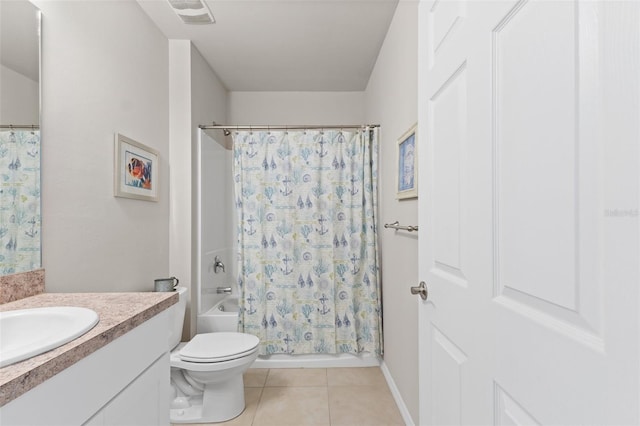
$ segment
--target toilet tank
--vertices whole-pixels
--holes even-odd
[[[171,350],[177,346],[181,340],[186,308],[187,293],[188,289],[185,287],[180,286],[176,287],[179,297],[179,302],[170,308],[170,319],[169,342],[169,350]]]

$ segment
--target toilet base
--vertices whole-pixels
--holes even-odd
[[[244,388],[242,373],[224,382],[214,383],[210,383],[206,385],[203,394],[187,397],[180,397],[179,403],[173,406],[179,406],[184,408],[172,408],[170,411],[170,422],[175,424],[186,423],[198,423],[221,422],[227,421],[238,416],[243,412],[245,407]]]

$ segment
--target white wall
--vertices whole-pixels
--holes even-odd
[[[192,333],[192,317],[195,310],[190,308],[194,293],[193,289],[195,269],[192,265],[193,247],[195,243],[192,234],[193,191],[192,187],[191,98],[191,43],[187,40],[169,40],[169,81],[170,103],[170,154],[171,158],[170,191],[169,258],[169,267],[171,275],[180,279],[180,284],[190,289],[187,302],[187,310],[183,333],[183,339],[188,340]]]
[[[381,123],[380,163],[379,185],[380,195],[380,225],[396,221],[404,225],[418,225],[418,211],[417,200],[396,201],[397,139],[417,121],[417,7],[418,1],[401,1],[398,5],[392,22],[365,92],[366,119],[369,123]],[[414,422],[418,425],[418,297],[410,295],[409,286],[418,285],[418,236],[414,233],[385,229],[380,226],[382,269],[385,363]],[[418,146],[424,143],[418,134]]]
[[[228,115],[230,124],[249,125],[295,125],[362,124],[365,118],[363,102],[364,92],[230,92],[229,99]]]
[[[39,124],[39,115],[40,111],[39,98],[39,83],[7,67],[0,65],[0,124],[17,124],[22,125],[35,124]]]
[[[168,275],[169,172],[168,103],[168,42],[134,1],[55,1],[33,0],[43,13],[42,112],[43,263],[46,270],[46,288],[48,292],[121,291],[151,290],[154,278]],[[159,203],[113,197],[113,179],[114,135],[117,131],[157,150],[160,154]]]

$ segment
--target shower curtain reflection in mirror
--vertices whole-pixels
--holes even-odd
[[[382,351],[381,316],[377,238],[377,129],[366,129],[319,131],[239,131],[234,133],[234,175],[238,218],[239,280],[241,306],[239,330],[259,336],[261,354],[371,353],[379,355]]]
[[[0,275],[5,275],[33,270],[40,268],[40,223],[41,219],[40,204],[40,132],[36,130],[10,130],[0,132]]]

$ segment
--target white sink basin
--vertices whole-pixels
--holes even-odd
[[[91,309],[78,307],[47,307],[0,312],[0,368],[40,354],[62,345],[84,334],[96,325],[99,319],[97,313]]]

